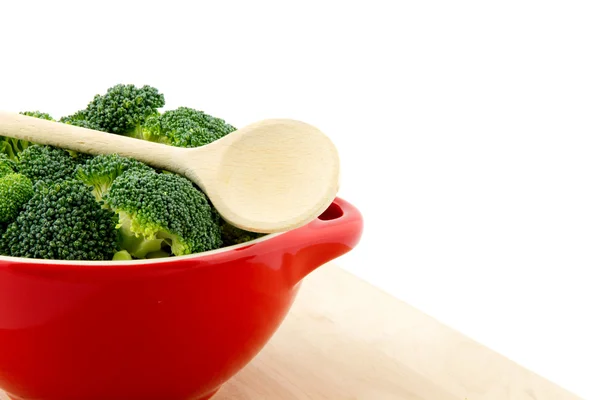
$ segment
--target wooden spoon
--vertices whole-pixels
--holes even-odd
[[[270,119],[251,124],[205,146],[194,148],[180,148],[45,120],[13,113],[0,112],[0,135],[92,154],[108,154],[115,153],[136,159],[153,166],[181,174],[197,184],[209,198],[223,218],[231,224],[245,230],[264,233],[280,232],[295,228],[310,222],[327,208],[336,196],[339,186],[339,160],[337,150],[328,137],[311,125],[291,119]]]

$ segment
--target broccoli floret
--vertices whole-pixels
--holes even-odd
[[[0,177],[16,172],[16,167],[17,169],[16,163],[11,159],[4,153],[0,153]]]
[[[184,177],[168,171],[161,172],[136,160],[116,155],[97,156],[0,136],[0,240],[0,249],[4,254],[40,258],[69,259],[112,259],[153,258],[196,253],[253,240],[264,235],[239,229],[224,221],[200,189]],[[235,127],[202,111],[187,107],[181,107],[161,113],[159,109],[165,106],[164,95],[150,85],[117,84],[92,99],[84,109],[56,120],[50,114],[37,111],[27,111],[20,114],[47,120],[180,147],[197,147],[207,145],[235,131]],[[106,225],[111,227],[84,235],[86,227],[79,224],[86,212],[98,219],[109,216],[113,220]],[[86,246],[94,240],[98,243],[112,243],[95,252]],[[51,235],[60,237],[57,244],[52,244]],[[13,191],[7,195],[2,195],[5,187]],[[76,207],[82,207],[82,214],[76,214]],[[68,234],[72,243],[66,243]],[[88,196],[81,194],[84,189]]]
[[[81,127],[89,129],[102,130],[99,127],[87,120],[87,115],[86,111],[79,111],[74,114],[69,116],[63,117],[59,119],[59,122],[67,124]]]
[[[73,159],[76,165],[83,165],[95,157],[95,156],[91,154],[81,153],[71,150],[67,150]]]
[[[25,203],[27,203],[34,193],[32,181],[24,175],[16,173],[11,173],[0,177],[0,224],[5,224],[15,220],[19,212]]]
[[[36,144],[29,147],[20,153],[17,165],[19,172],[30,178],[34,183],[40,179],[48,183],[56,183],[62,180],[73,177],[77,164],[74,159],[67,150],[45,145],[40,145]]]
[[[180,107],[173,110],[169,110],[160,115],[156,115],[149,117],[143,127],[143,137],[148,140],[165,143],[177,147],[199,147],[210,143],[236,130],[236,128],[226,122],[222,119],[214,117],[201,111],[186,107]]]
[[[101,200],[112,184],[115,179],[124,172],[131,169],[137,169],[153,171],[151,167],[135,159],[121,156],[116,154],[109,155],[99,155],[89,159],[84,164],[77,168],[76,175],[80,180],[93,188],[93,193],[97,200]]]
[[[51,121],[55,121],[55,120],[50,114],[38,111],[27,111],[23,112],[20,112],[20,114],[33,117],[47,120]]]
[[[156,88],[146,85],[139,88],[132,84],[117,84],[107,90],[105,94],[97,94],[84,110],[79,111],[71,116],[63,118],[61,122],[112,133],[143,139],[141,126],[148,117],[159,114],[158,109],[165,105],[164,95],[160,93]]]
[[[110,260],[117,249],[118,230],[116,230],[117,216],[110,210],[102,208],[91,193],[86,185],[76,180],[67,180],[54,184],[36,183],[34,194],[14,221],[7,227],[0,242],[0,249],[4,255],[19,257],[66,260]]]
[[[160,173],[139,169],[130,169],[116,178],[104,198],[112,209],[119,214],[119,223],[121,235],[121,247],[137,258],[144,258],[150,253],[166,250],[177,256],[215,249],[222,245],[218,215],[214,211],[206,196],[188,180],[180,175]]]

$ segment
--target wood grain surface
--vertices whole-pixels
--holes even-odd
[[[460,400],[571,400],[580,398],[442,324],[430,317],[329,263],[306,278],[292,310],[281,327],[263,351],[244,369],[221,389],[212,400]]]
[[[214,400],[319,400],[323,399],[354,400],[570,400],[578,397],[442,324],[430,317],[333,265],[326,265],[307,277],[290,314],[277,333],[260,355],[221,390]]]

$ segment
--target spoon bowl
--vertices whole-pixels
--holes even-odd
[[[205,189],[223,218],[243,229],[263,232],[265,233],[293,229],[317,217],[328,207],[338,191],[338,180],[339,162],[336,150],[331,141],[315,128],[303,122],[291,120],[266,120],[246,127],[242,130],[233,133],[231,137],[215,145],[222,148],[221,159],[211,178],[216,183]],[[194,155],[200,158],[204,153],[214,151],[211,147],[196,149]]]

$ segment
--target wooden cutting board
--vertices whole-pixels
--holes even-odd
[[[319,269],[306,278],[292,310],[276,334],[255,360],[222,388],[212,400],[505,400],[571,400],[580,398],[438,322],[430,317],[333,265],[329,264]]]

